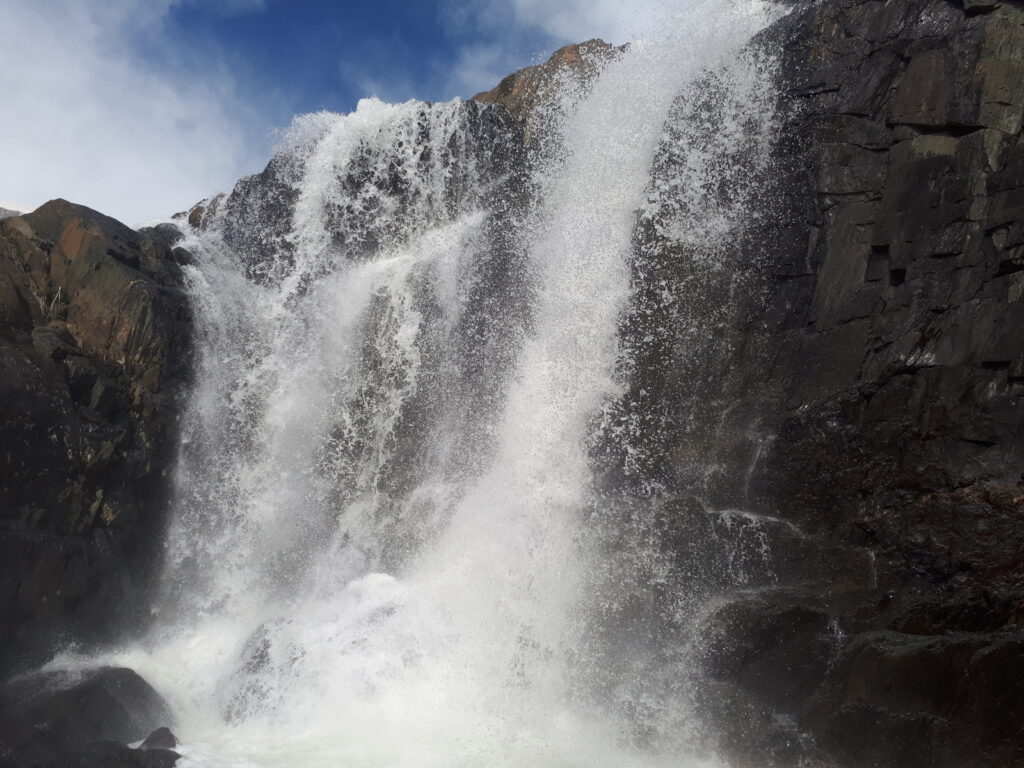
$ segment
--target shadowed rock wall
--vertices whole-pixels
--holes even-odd
[[[774,221],[759,225],[764,247],[751,253],[763,273],[765,299],[750,304],[724,399],[736,404],[716,430],[678,442],[674,450],[683,457],[706,449],[709,463],[748,468],[745,484],[728,472],[704,491],[717,507],[741,506],[798,527],[802,541],[775,540],[778,562],[807,561],[809,570],[733,596],[702,628],[709,703],[738,765],[821,765],[949,768],[1024,765],[1024,491],[1024,147],[1024,5],[1014,2],[833,0],[802,4],[761,38],[782,56],[780,81],[785,119],[777,152],[778,185]],[[682,461],[675,468],[683,491],[690,466]],[[843,559],[854,567],[829,569]]]
[[[188,374],[189,314],[178,260],[188,258],[152,230],[140,233],[87,208],[56,200],[29,214],[0,222],[0,636],[0,669],[20,668],[41,660],[60,642],[107,638],[117,628],[139,623],[148,613],[144,585],[158,558],[170,472],[176,451],[176,404]]]

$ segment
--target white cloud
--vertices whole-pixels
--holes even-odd
[[[475,39],[459,48],[455,66],[449,76],[448,90],[467,96],[494,87],[503,76],[524,65],[522,47],[525,40],[544,41],[545,49],[529,51],[534,60],[542,60],[560,46],[596,38],[618,45],[649,35],[676,10],[691,0],[532,0],[447,0],[444,7],[448,25]]]
[[[474,43],[460,48],[456,62],[448,76],[446,88],[448,92],[466,97],[470,97],[482,91],[491,89],[505,76],[522,66],[522,62],[513,58],[510,52],[499,45],[493,44]]]
[[[272,128],[265,115],[282,112],[268,104],[252,105],[241,97],[228,67],[212,49],[171,48],[164,30],[168,12],[176,5],[202,4],[204,9],[228,16],[260,12],[267,0],[0,0],[0,170],[0,198],[27,210],[58,196],[91,206],[134,225],[181,210],[213,192],[229,188],[240,175],[256,170],[266,161]],[[688,0],[441,0],[452,37],[454,65],[444,66],[432,58],[417,72],[397,71],[388,45],[369,39],[339,63],[338,79],[361,93],[386,99],[467,97],[494,86],[503,76],[533,61],[545,59],[557,46],[598,36],[617,44],[648,32],[666,12]]]
[[[499,5],[509,9],[518,24],[535,28],[563,42],[578,42],[597,37],[614,44],[621,44],[648,33],[658,20],[680,5],[680,0],[630,0],[626,3],[621,0],[513,0],[500,3],[490,2],[491,6]]]
[[[171,70],[141,52],[160,44],[159,28],[173,0],[105,0],[96,3],[73,0],[4,0],[2,14],[4,41],[0,49],[0,168],[0,196],[30,209],[53,197],[65,197],[135,224],[180,210],[215,190],[230,186],[243,171],[254,170],[261,153],[229,74],[212,61],[189,63],[189,51],[182,51]],[[218,0],[226,11],[253,10],[253,0]]]
[[[401,56],[396,57],[395,52],[402,45],[401,41],[391,36],[379,39],[364,38],[349,46],[340,55],[338,63],[338,75],[342,84],[360,97],[375,97],[388,102],[400,102],[415,98],[426,98],[422,89],[424,70],[411,71],[396,64],[396,59],[406,58]]]

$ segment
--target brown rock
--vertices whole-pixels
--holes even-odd
[[[167,469],[176,452],[175,410],[189,371],[189,309],[176,259],[162,240],[138,233],[90,209],[56,200],[25,216],[0,223],[0,378],[0,516],[0,653],[5,667],[18,667],[43,657],[59,640],[107,637],[123,622],[138,621],[148,577],[156,563],[167,492]]]
[[[536,138],[538,131],[542,131],[547,116],[544,108],[553,102],[557,95],[567,90],[586,87],[606,63],[618,55],[621,49],[610,45],[599,39],[594,39],[587,42],[565,46],[554,53],[546,62],[522,69],[504,78],[494,89],[474,95],[473,100],[485,103],[500,104],[523,126],[526,139],[530,141]]]

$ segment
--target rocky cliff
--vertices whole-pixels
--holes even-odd
[[[750,303],[739,322],[742,339],[730,357],[725,400],[737,407],[702,435],[682,434],[670,451],[682,457],[707,449],[710,463],[749,467],[742,489],[733,474],[705,490],[719,507],[741,506],[768,517],[764,529],[775,544],[776,577],[761,589],[736,595],[708,620],[703,638],[706,667],[721,687],[708,693],[739,764],[764,765],[766,753],[782,765],[809,758],[844,766],[1004,766],[1024,764],[1019,728],[1024,719],[1024,360],[1022,353],[1024,254],[1024,5],[1013,2],[837,1],[803,4],[763,36],[762,43],[781,55],[782,125],[772,219],[758,224],[760,245],[746,250],[763,280],[764,297]]]
[[[770,177],[759,180],[763,210],[724,258],[734,282],[705,279],[690,253],[663,245],[653,230],[638,227],[635,271],[641,302],[646,283],[686,301],[652,306],[643,322],[624,322],[623,336],[643,340],[625,400],[649,429],[648,465],[626,471],[620,456],[602,458],[608,503],[643,509],[658,521],[660,540],[681,581],[705,602],[686,626],[670,625],[700,664],[699,706],[719,748],[736,767],[1000,768],[1024,763],[1024,407],[1024,141],[1024,4],[1002,0],[801,0],[755,44],[775,59],[780,121]],[[122,624],[127,607],[143,610],[146,576],[158,555],[168,472],[175,452],[175,399],[188,375],[189,320],[179,264],[189,258],[154,231],[135,233],[92,211],[58,201],[0,224],[0,433],[4,450],[0,512],[0,652],[14,663],[39,658],[62,637],[97,637]],[[476,99],[505,109],[471,107],[473,131],[530,144],[544,128],[545,106],[559,87],[581,87],[616,49],[593,41],[561,50],[548,63],[516,73]],[[189,213],[190,225],[202,229],[224,206],[234,211],[225,237],[248,259],[254,280],[268,279],[269,252],[287,254],[287,245],[259,240],[243,226],[248,215],[270,223],[289,216],[288,162],[278,160],[227,195]],[[503,143],[496,167],[510,178],[527,155]],[[671,175],[672,154],[664,150],[656,172]],[[348,224],[331,232],[343,246]]]
[[[0,531],[0,668],[9,670],[40,661],[60,643],[109,638],[114,631],[143,621],[147,613],[144,584],[159,558],[169,476],[176,451],[176,401],[188,376],[189,314],[179,263],[187,254],[172,249],[157,231],[138,232],[87,208],[56,200],[32,213],[0,222]]]
[[[1024,4],[1015,2],[833,0],[789,3],[792,12],[762,35],[755,45],[776,59],[781,121],[770,179],[760,179],[763,209],[723,260],[736,272],[732,281],[706,280],[695,257],[659,242],[653,231],[638,230],[637,280],[671,290],[687,313],[650,302],[646,322],[623,326],[625,338],[651,339],[650,328],[669,329],[644,351],[625,400],[651,432],[645,449],[656,459],[635,478],[609,464],[611,496],[634,497],[645,483],[657,486],[661,536],[680,577],[715,608],[684,630],[704,671],[698,701],[722,751],[738,766],[1004,766],[1024,764],[1024,561],[1024,360],[1022,353],[1024,254]],[[529,125],[539,104],[522,96],[540,72],[526,69],[484,96]],[[671,173],[672,157],[666,150],[658,161]],[[555,56],[545,76],[565,65]]]

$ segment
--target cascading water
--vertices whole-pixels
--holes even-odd
[[[687,700],[664,689],[658,708],[623,695],[622,679],[675,672],[602,651],[604,622],[625,574],[639,574],[650,553],[628,550],[610,567],[602,526],[587,526],[594,497],[590,452],[604,412],[623,392],[619,327],[635,295],[630,270],[639,210],[658,206],[650,174],[674,103],[708,86],[709,70],[737,104],[723,119],[739,124],[765,108],[766,74],[740,51],[774,12],[759,2],[701,5],[671,20],[660,38],[636,44],[607,66],[588,93],[561,103],[558,135],[529,173],[519,130],[499,108],[464,103],[387,105],[370,99],[349,116],[322,114],[298,118],[271,166],[207,212],[208,223],[185,242],[198,261],[188,272],[197,317],[200,357],[178,472],[178,500],[155,630],[145,643],[112,656],[150,680],[172,703],[188,764],[207,766],[553,766],[698,765],[699,747],[680,726]],[[680,239],[730,237],[729,214],[715,196],[690,195],[670,223]],[[675,190],[699,188],[722,148],[703,146],[678,167]],[[730,143],[749,139],[724,127]]]

